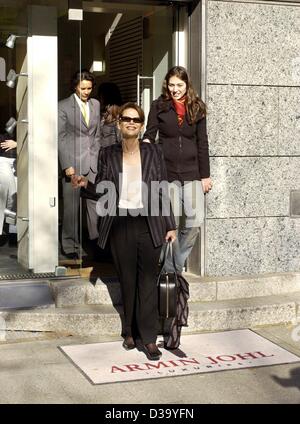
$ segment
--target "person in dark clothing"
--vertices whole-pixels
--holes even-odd
[[[206,107],[195,91],[185,68],[175,65],[166,75],[163,84],[161,96],[152,103],[148,118],[147,127],[142,140],[155,143],[158,133],[158,141],[162,148],[166,165],[173,210],[176,217],[177,225],[181,224],[177,239],[174,245],[174,253],[177,272],[182,272],[185,262],[191,251],[204,218],[204,194],[211,190],[212,184],[210,173],[208,143],[206,124]],[[167,271],[171,271],[173,267],[169,261],[166,266]]]
[[[83,69],[75,73],[71,83],[73,92],[69,97],[60,101],[58,105],[58,156],[61,173],[61,180],[63,196],[63,213],[61,243],[61,250],[64,257],[70,259],[77,259],[86,254],[83,250],[78,232],[79,222],[80,200],[80,193],[73,190],[71,184],[71,179],[73,175],[81,173],[94,182],[97,171],[97,162],[100,146],[100,105],[97,99],[90,98],[94,85],[94,76],[88,71]],[[86,207],[86,215],[90,241],[98,238],[98,218],[95,208],[95,202],[87,198]]]
[[[120,133],[118,129],[117,124],[119,109],[122,104],[122,99],[120,91],[117,85],[111,82],[105,82],[99,85],[98,92],[98,97],[100,102],[101,108],[100,135],[101,147],[105,147],[113,144],[121,142],[121,138]]]
[[[144,113],[140,107],[134,103],[127,103],[120,108],[119,127],[122,138],[122,143],[109,146],[100,150],[98,165],[98,173],[94,185],[81,175],[73,179],[73,187],[85,187],[85,191],[96,198],[98,193],[97,210],[100,216],[99,235],[98,245],[103,249],[109,239],[115,265],[117,270],[121,286],[124,310],[124,324],[122,332],[124,339],[123,346],[126,350],[135,348],[136,339],[140,337],[149,360],[159,360],[161,353],[156,344],[157,332],[159,328],[158,313],[158,297],[156,283],[159,257],[162,244],[169,240],[174,241],[176,237],[175,232],[176,226],[168,195],[168,189],[155,191],[153,182],[166,182],[166,170],[160,146],[140,142],[138,138],[144,124]],[[154,204],[159,205],[154,214]],[[154,202],[156,193],[158,202]]]

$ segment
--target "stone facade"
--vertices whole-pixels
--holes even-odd
[[[211,171],[214,182],[214,189],[207,197],[207,216],[205,228],[205,274],[211,276],[217,276],[277,272],[300,271],[300,219],[290,217],[290,191],[300,188],[300,27],[300,6],[292,5],[208,0],[207,5],[207,76],[208,130],[210,143]]]

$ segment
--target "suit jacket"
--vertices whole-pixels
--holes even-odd
[[[73,94],[71,96],[60,101],[58,105],[58,150],[60,166],[62,170],[70,167],[74,168],[76,174],[88,175],[89,179],[94,182],[97,171],[97,162],[100,146],[100,103],[95,99],[90,99],[89,104],[90,112],[89,125],[87,126],[82,114],[79,106]]]
[[[157,216],[151,215],[151,181],[167,181],[166,169],[162,153],[160,146],[141,142],[140,146],[142,173],[142,180],[147,186],[147,190],[142,190],[142,198],[144,206],[148,205],[146,217],[148,222],[149,228],[153,243],[155,247],[161,246],[164,242],[164,237],[169,230],[176,230],[176,225],[167,191],[160,190],[158,195],[159,199],[158,213]],[[101,248],[105,247],[114,217],[114,213],[119,203],[119,198],[122,188],[120,185],[120,173],[122,173],[123,161],[123,154],[121,144],[115,144],[100,150],[98,165],[98,173],[96,179],[95,184],[88,183],[88,187],[85,191],[85,195],[96,200],[109,191],[103,191],[104,185],[101,183],[105,181],[113,182],[116,192],[109,195],[111,200],[109,209],[110,213],[100,218],[99,229],[99,237],[98,244]],[[167,206],[169,213],[163,216],[162,211],[162,205]],[[112,197],[115,193],[115,198]]]
[[[171,100],[163,101],[162,97],[160,97],[152,103],[149,114],[147,124],[147,128],[142,139],[148,139],[154,144],[158,131],[159,135],[159,142],[162,146],[164,156],[166,164],[169,182],[176,180],[185,181],[191,181],[209,177],[210,173],[206,117],[201,117],[193,124],[189,124],[186,114],[182,126],[178,126],[178,120],[175,108]]]

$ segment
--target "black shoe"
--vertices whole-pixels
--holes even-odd
[[[136,346],[134,341],[132,337],[131,336],[127,336],[124,341],[122,345],[123,346],[125,350],[131,350],[135,348]]]
[[[145,347],[147,358],[150,360],[158,360],[161,358],[162,354],[162,352],[160,351],[155,343],[149,343],[151,344],[146,344]]]

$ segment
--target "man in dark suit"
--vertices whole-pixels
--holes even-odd
[[[100,104],[98,100],[90,98],[91,93],[94,86],[94,78],[92,74],[86,70],[82,70],[74,75],[72,82],[72,88],[74,92],[71,96],[59,102],[58,109],[58,145],[59,161],[62,173],[63,202],[64,206],[62,228],[62,253],[67,257],[71,259],[77,259],[82,252],[78,235],[78,219],[80,199],[80,195],[79,191],[72,190],[71,181],[72,177],[76,174],[80,174],[86,176],[93,184],[97,173],[97,162],[100,145]],[[98,219],[95,208],[95,201],[87,198],[87,221],[90,239],[96,239],[98,236],[97,223]]]

